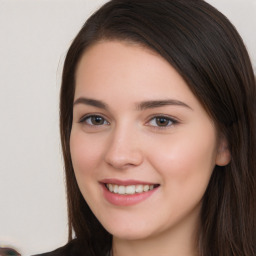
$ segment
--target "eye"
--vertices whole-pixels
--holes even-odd
[[[164,116],[156,116],[151,119],[149,119],[151,120],[147,123],[151,126],[163,128],[171,126],[177,123],[177,121],[172,118]]]
[[[83,123],[84,123],[88,125],[95,126],[108,125],[109,123],[106,119],[99,115],[89,115],[84,117],[78,122]]]

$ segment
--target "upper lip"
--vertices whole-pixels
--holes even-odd
[[[108,179],[104,179],[100,181],[100,183],[109,184],[124,185],[124,186],[133,185],[154,185],[158,183],[156,183],[144,181],[134,180],[132,179],[122,180],[111,178],[106,178]]]

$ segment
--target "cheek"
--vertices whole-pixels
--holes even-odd
[[[153,147],[159,150],[149,150],[151,151],[150,155],[151,163],[158,172],[160,172],[163,177],[165,177],[164,182],[170,182],[175,183],[174,186],[178,186],[191,183],[191,185],[195,185],[192,183],[198,183],[203,182],[208,184],[212,171],[215,165],[215,136],[211,136],[207,138],[204,136],[198,136],[193,135],[189,136],[178,136],[175,138],[171,138],[170,141],[165,140],[157,146]]]
[[[82,131],[78,130],[71,130],[70,145],[71,157],[74,171],[79,188],[84,198],[89,206],[93,206],[96,200],[100,198],[98,190],[95,190],[95,184],[96,178],[99,168],[98,168],[102,154],[98,143],[93,139],[88,138]]]
[[[75,172],[76,176],[80,175],[84,175],[86,176],[90,174],[95,172],[99,163],[99,159],[101,158],[102,151],[101,153],[101,148],[97,142],[92,137],[92,139],[85,136],[83,132],[73,130],[75,131],[71,131],[70,144],[70,148],[73,167]]]

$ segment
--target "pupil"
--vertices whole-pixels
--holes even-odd
[[[97,116],[95,116],[94,118],[93,116],[92,123],[93,123],[97,125],[103,124],[103,119],[101,117]]]
[[[164,126],[168,125],[168,120],[165,118],[157,118],[157,124],[160,126]]]

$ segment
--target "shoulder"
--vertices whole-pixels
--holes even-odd
[[[41,254],[35,255],[33,256],[75,256],[82,256],[81,250],[79,245],[76,240],[73,240],[67,244],[66,245],[55,250],[54,251]]]

